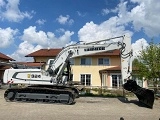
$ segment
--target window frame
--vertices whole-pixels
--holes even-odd
[[[122,74],[121,73],[110,73],[110,87],[111,87],[111,89],[117,89],[117,88],[121,88],[122,87],[121,84],[123,84],[125,82],[122,80]],[[112,80],[112,75],[115,75],[118,76],[118,79],[117,79],[117,87],[113,87],[113,80]],[[121,76],[121,79],[119,79],[119,76]],[[121,80],[119,81],[119,80]],[[121,82],[120,82],[121,81]],[[119,83],[118,83],[119,82]]]
[[[101,66],[102,65],[110,66],[108,65],[110,65],[110,59],[106,57],[99,57],[97,60],[97,64]],[[108,59],[108,64],[104,64],[104,59]],[[101,65],[99,62],[100,59],[103,59],[103,63]]]
[[[80,74],[80,81],[82,85],[87,86],[91,86],[92,84],[92,74],[88,73],[82,73],[84,74]],[[90,75],[90,85],[87,85],[86,82],[86,78],[87,76],[86,75]],[[85,83],[84,81],[85,84],[82,84],[82,78],[81,80],[82,75],[85,75],[85,80],[84,79]]]
[[[80,65],[85,65],[83,66],[88,65],[92,65],[92,58],[90,57],[81,57],[80,60]],[[90,64],[86,64],[86,59],[90,59]],[[82,59],[85,59],[85,64],[82,64]]]
[[[75,59],[74,58],[71,58],[69,61],[70,61],[70,65],[75,65]],[[71,62],[71,61],[73,61]],[[73,63],[72,62],[73,62]]]

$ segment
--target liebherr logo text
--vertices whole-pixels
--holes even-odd
[[[93,48],[87,48],[83,50],[85,51],[94,51],[105,50],[105,47],[91,47]]]

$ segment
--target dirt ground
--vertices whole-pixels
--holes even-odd
[[[14,102],[6,102],[3,97],[4,91],[6,90],[0,89],[0,120],[118,120],[122,117],[126,120],[159,120],[160,118],[160,100],[155,100],[153,109],[150,109],[140,105],[139,104],[136,97],[134,98],[128,98],[128,99],[127,103],[123,98],[110,98],[90,97],[83,97],[76,99],[76,103],[73,105],[52,104],[38,103],[34,103]]]

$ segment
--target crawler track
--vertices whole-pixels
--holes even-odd
[[[60,88],[62,87],[55,88],[43,86],[44,87],[36,86],[29,86],[31,87],[19,88],[10,88],[5,91],[4,96],[5,100],[8,101],[15,101],[32,102],[37,102],[54,103],[69,104],[73,104],[75,103],[74,101],[77,96],[77,93],[76,95],[75,91],[68,87],[63,89]]]

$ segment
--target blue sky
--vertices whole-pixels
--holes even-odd
[[[78,41],[91,41],[104,39],[116,36],[120,36],[126,34],[130,34],[132,38],[132,46],[134,51],[134,55],[137,55],[142,45],[146,47],[153,37],[156,43],[159,43],[160,33],[160,18],[159,14],[160,8],[160,0],[0,0],[0,52],[1,52],[11,57],[17,61],[28,61],[33,60],[24,56],[42,48],[56,48],[63,47],[69,44],[74,43]]]

